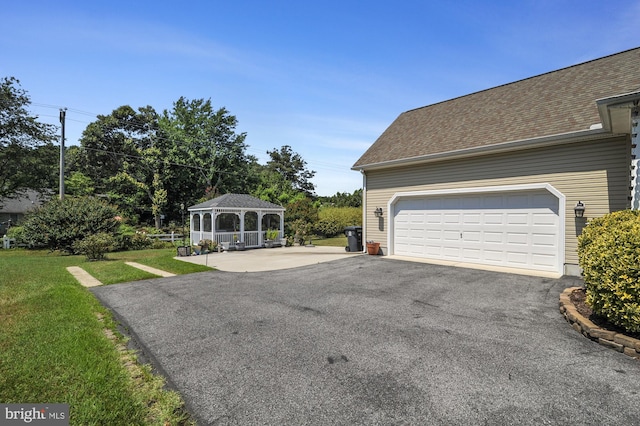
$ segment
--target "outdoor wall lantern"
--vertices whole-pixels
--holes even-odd
[[[575,216],[577,218],[582,218],[584,215],[585,209],[585,205],[580,201],[579,201],[574,208]]]
[[[383,212],[382,208],[378,207],[377,207],[374,212],[375,216],[377,217],[381,217],[383,216]]]

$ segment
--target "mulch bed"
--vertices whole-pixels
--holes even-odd
[[[601,317],[594,314],[591,308],[586,304],[586,294],[584,288],[574,290],[569,297],[576,309],[583,317],[587,318],[600,328],[617,332],[636,339],[640,339],[640,333],[630,333],[625,331],[621,328],[608,322],[606,318]]]

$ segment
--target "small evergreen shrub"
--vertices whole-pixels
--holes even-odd
[[[100,233],[114,234],[120,225],[116,217],[118,213],[116,208],[98,199],[90,197],[76,198],[68,198],[63,200],[57,199],[52,200],[28,214],[23,223],[24,240],[30,245],[47,247],[51,250],[60,250],[72,253],[74,241],[81,240],[90,235]]]
[[[114,237],[110,234],[104,233],[99,233],[97,234],[90,235],[81,240],[78,240],[73,243],[73,249],[76,254],[84,254],[88,260],[94,261],[95,260],[101,260],[105,258],[105,254],[113,250],[116,242]]]
[[[612,213],[592,221],[586,226],[578,239],[578,247],[579,263],[582,268],[586,289],[587,301],[596,315],[600,316],[632,333],[640,332],[640,211],[625,210]]]

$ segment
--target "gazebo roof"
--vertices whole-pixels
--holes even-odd
[[[188,209],[189,211],[196,210],[203,210],[219,208],[250,209],[267,209],[285,211],[284,207],[270,202],[265,201],[247,194],[236,194],[228,193],[218,197],[190,207]]]

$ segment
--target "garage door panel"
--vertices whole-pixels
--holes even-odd
[[[427,197],[422,200],[399,200],[395,206],[394,221],[394,253],[428,258],[556,271],[558,267],[560,235],[558,198],[543,189],[518,193],[497,193],[483,194]]]
[[[507,233],[507,244],[512,244],[527,245],[528,243],[528,239],[529,235],[526,233]]]
[[[549,255],[535,254],[532,258],[533,264],[542,268],[549,268],[553,267],[556,263],[556,256],[554,255]]]
[[[494,213],[488,212],[483,214],[484,220],[484,224],[491,225],[500,225],[500,226],[504,225],[504,215],[501,213]]]

